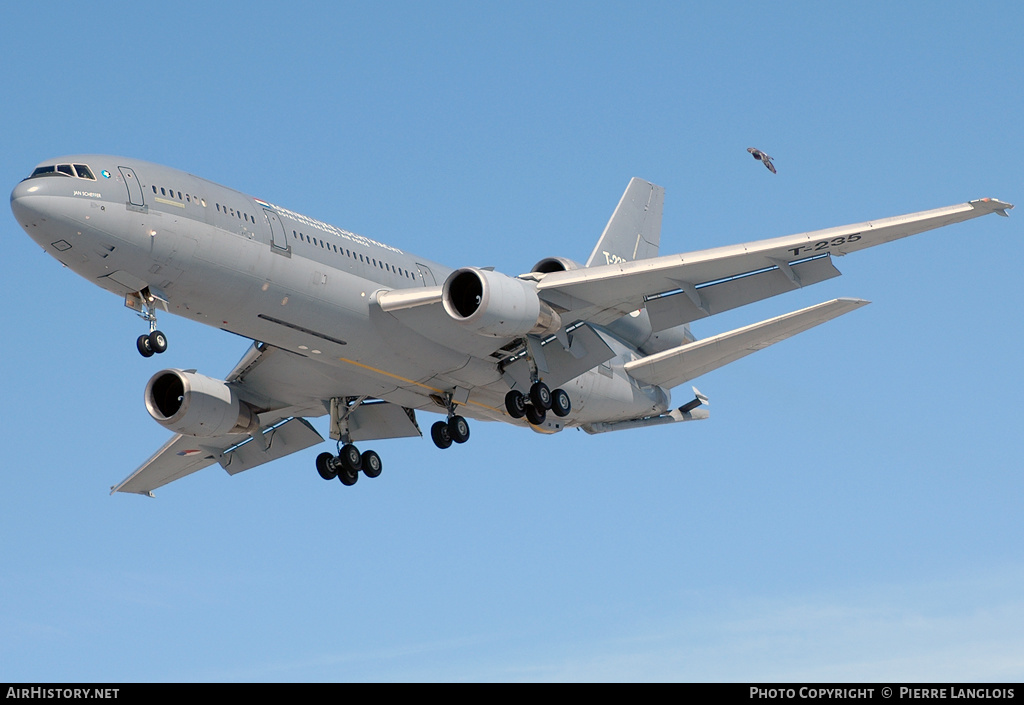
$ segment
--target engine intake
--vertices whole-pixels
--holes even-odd
[[[445,311],[457,322],[479,334],[501,338],[511,338],[528,334],[550,334],[558,331],[562,326],[560,316],[547,304],[538,297],[534,284],[491,271],[474,268],[462,268],[452,273],[442,286],[442,300]]]
[[[259,430],[259,422],[255,411],[247,404],[239,399],[234,390],[225,382],[196,373],[173,369],[157,372],[149,381],[145,391],[145,401],[148,412],[158,423],[171,430],[181,434],[199,437],[212,437],[235,433],[251,433]]]

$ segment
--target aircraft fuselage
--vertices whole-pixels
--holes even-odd
[[[81,276],[122,298],[144,290],[165,301],[169,312],[323,362],[331,371],[304,390],[312,402],[338,396],[365,396],[383,399],[405,407],[442,412],[430,399],[461,388],[468,392],[459,412],[474,418],[511,421],[501,402],[510,385],[495,362],[462,352],[410,330],[373,304],[380,291],[433,287],[444,282],[451,268],[172,168],[132,159],[99,155],[77,155],[44,161],[37,169],[55,168],[18,183],[11,195],[12,210],[21,226],[49,254]],[[641,387],[620,372],[622,365],[638,356],[629,343],[603,330],[601,335],[617,356],[604,366],[613,375],[591,370],[563,386],[573,399],[573,414],[534,428],[551,432],[569,426],[658,414],[669,408],[669,394],[658,386]]]

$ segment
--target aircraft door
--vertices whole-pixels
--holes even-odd
[[[424,286],[433,286],[437,284],[430,269],[423,264],[417,263],[417,269]]]
[[[290,253],[290,247],[288,244],[286,231],[277,213],[269,209],[264,208],[264,212],[271,230],[272,236],[272,249],[281,253]]]
[[[145,205],[142,187],[137,178],[133,169],[129,167],[119,166],[118,169],[122,176],[128,192],[128,203],[133,206],[141,207]]]

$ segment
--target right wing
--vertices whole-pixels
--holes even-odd
[[[303,417],[321,416],[329,412],[324,396],[345,396],[337,391],[338,381],[332,377],[330,367],[309,358],[267,345],[254,343],[225,380],[238,391],[241,397],[258,403],[259,432],[249,434],[230,434],[206,438],[177,434],[127,478],[111,489],[111,493],[120,492],[152,495],[152,490],[216,463],[233,475],[323,442],[323,438]],[[368,440],[421,435],[412,410],[382,402],[360,405],[349,417],[352,440]]]

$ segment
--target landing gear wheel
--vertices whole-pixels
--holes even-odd
[[[431,428],[431,437],[436,446],[441,449],[446,449],[450,447],[453,442],[447,421],[438,421],[433,424]]]
[[[360,453],[354,444],[346,444],[341,449],[339,455],[339,459],[342,469],[356,473],[361,469],[362,461]]]
[[[157,353],[157,354],[165,352],[168,346],[166,336],[160,330],[155,330],[148,335],[149,347],[153,353]]]
[[[361,460],[362,470],[365,475],[370,478],[376,478],[381,474],[382,468],[382,463],[378,454],[371,449],[362,453]]]
[[[465,443],[469,439],[470,433],[469,425],[465,418],[461,416],[453,416],[447,424],[449,435],[452,441],[459,444]]]
[[[546,411],[543,409],[539,409],[533,405],[527,405],[525,414],[528,421],[534,425],[539,425],[543,424],[546,418]]]
[[[338,475],[334,467],[334,456],[330,453],[326,452],[318,455],[316,459],[316,467],[319,474],[324,480],[332,480]]]
[[[571,401],[568,394],[562,389],[557,389],[552,392],[552,400],[551,409],[556,416],[561,417],[567,416],[571,411]]]
[[[358,471],[354,470],[349,470],[342,468],[339,472],[337,476],[343,485],[350,486],[356,484],[358,477]]]
[[[512,418],[517,419],[522,418],[526,412],[526,398],[520,391],[512,390],[505,395],[505,404],[507,412]]]
[[[148,335],[141,335],[137,340],[137,349],[142,356],[147,358],[152,356],[155,353],[151,346],[150,340]]]
[[[551,392],[547,385],[542,382],[537,382],[530,388],[530,398],[534,406],[545,411],[551,408],[552,401]]]

